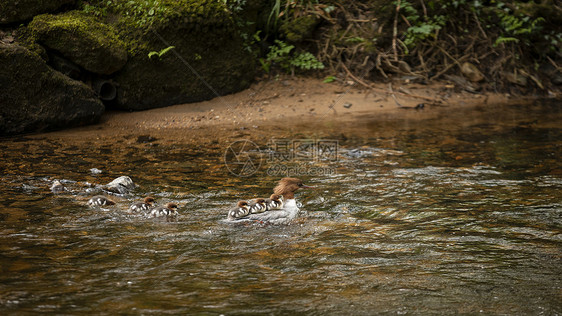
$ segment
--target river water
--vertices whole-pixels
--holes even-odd
[[[485,107],[450,113],[445,117],[412,120],[367,116],[350,124],[326,125],[324,135],[313,127],[301,127],[290,142],[319,137],[337,140],[337,159],[311,159],[304,154],[280,168],[267,144],[259,144],[264,162],[255,174],[242,178],[229,172],[224,163],[225,146],[219,143],[201,146],[139,138],[133,134],[107,144],[94,138],[71,142],[50,135],[4,139],[0,145],[2,156],[0,192],[0,313],[5,314],[53,313],[58,314],[325,314],[344,315],[399,314],[539,314],[549,315],[562,314],[562,112],[556,102],[529,106]],[[267,174],[266,170],[291,170],[310,174],[292,174],[317,187],[297,192],[297,199],[302,204],[300,217],[291,225],[277,226],[257,222],[235,225],[224,222],[227,208],[241,198],[269,195],[280,174]],[[84,205],[91,195],[84,192],[90,185],[106,183],[120,175],[129,175],[140,187],[130,195],[112,197],[118,205],[95,210]],[[157,221],[126,211],[129,205],[150,193],[161,203],[173,201],[180,205],[178,221]],[[56,195],[48,190],[53,179],[61,179],[69,191]],[[104,171],[100,174],[91,174],[91,167]]]

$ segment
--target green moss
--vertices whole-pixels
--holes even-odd
[[[124,43],[119,39],[111,26],[101,23],[91,16],[79,11],[71,11],[57,15],[47,14],[36,16],[28,26],[30,38],[50,49],[55,50],[85,69],[95,73],[106,74],[110,74],[120,69],[125,63],[127,59],[127,54]]]
[[[77,11],[71,11],[57,15],[46,14],[40,15],[34,18],[30,25],[34,37],[40,40],[43,38],[63,32],[66,33],[78,33],[89,38],[94,41],[104,46],[118,46],[123,44],[117,36],[111,26],[100,23],[92,17]]]
[[[313,32],[320,21],[318,17],[310,15],[307,16],[299,17],[295,19],[285,21],[280,27],[280,31],[284,33],[288,41],[295,42],[300,42],[312,36]]]
[[[243,43],[232,16],[222,1],[210,0],[182,0],[178,1],[162,0],[158,11],[164,13],[151,19],[148,27],[140,27],[138,22],[147,16],[128,16],[125,11],[113,11],[108,14],[108,20],[113,16],[115,25],[126,44],[130,57],[130,61],[115,79],[121,87],[118,97],[119,107],[137,110],[179,103],[199,101],[216,97],[201,78],[221,95],[238,91],[248,86],[253,78],[254,62],[253,56],[244,49]],[[169,53],[156,60],[147,58],[150,51],[160,51],[171,45],[175,46],[174,52],[181,56],[182,60],[178,59],[175,54]],[[186,62],[198,72],[197,76],[182,61]]]
[[[94,16],[105,18],[105,22],[114,26],[120,38],[124,40],[128,54],[132,56],[145,54],[149,51],[162,49],[151,44],[147,39],[154,37],[153,31],[164,32],[171,27],[196,32],[208,32],[211,39],[218,32],[231,32],[235,27],[232,17],[223,1],[209,0],[114,0],[112,1],[91,1],[89,5],[83,7],[84,12]]]

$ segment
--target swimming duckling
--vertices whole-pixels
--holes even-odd
[[[149,196],[148,196],[144,198],[144,202],[140,202],[132,204],[129,209],[129,210],[134,212],[147,211],[152,207],[155,200],[153,197]]]
[[[113,205],[116,203],[115,202],[109,199],[104,196],[99,195],[91,198],[87,203],[90,206],[104,206]]]
[[[171,202],[169,203],[168,203],[164,206],[157,207],[153,209],[150,213],[151,218],[152,217],[165,217],[163,216],[170,217],[174,217],[178,215],[177,209],[178,207],[176,203]]]
[[[281,195],[276,194],[272,194],[269,199],[265,199],[265,201],[267,208],[268,212],[270,210],[277,210],[282,209],[284,204],[283,201],[283,196]]]
[[[238,201],[237,206],[233,208],[228,211],[228,220],[235,220],[246,216],[251,213],[250,212],[250,207],[247,201]]]
[[[267,206],[264,198],[259,198],[253,201],[249,204],[250,208],[250,213],[253,214],[263,213],[263,212],[267,211]]]

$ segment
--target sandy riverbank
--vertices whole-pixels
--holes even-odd
[[[515,98],[505,94],[488,93],[474,94],[466,92],[446,83],[423,85],[404,82],[384,83],[376,84],[373,89],[368,90],[350,82],[325,83],[318,79],[288,77],[276,80],[265,80],[254,84],[251,88],[235,94],[215,98],[204,102],[184,104],[138,112],[128,112],[108,111],[99,124],[80,128],[35,135],[42,137],[72,139],[104,139],[126,135],[149,135],[158,139],[180,140],[184,142],[212,142],[243,137],[255,138],[286,137],[288,133],[296,133],[295,128],[303,127],[310,132],[315,130],[319,126],[328,126],[330,130],[337,131],[337,125],[350,124],[367,116],[372,117],[415,120],[436,117],[446,117],[448,113],[469,109],[476,106],[493,106],[533,102],[528,98]]]

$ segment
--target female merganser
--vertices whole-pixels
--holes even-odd
[[[131,205],[129,209],[129,210],[134,212],[147,211],[152,207],[155,200],[153,197],[149,196],[148,196],[144,198],[144,202],[139,202]]]
[[[237,205],[237,207],[230,209],[228,213],[228,220],[234,220],[247,216],[250,212],[250,208],[249,204],[245,201],[239,201]]]
[[[178,215],[177,208],[178,208],[177,204],[171,202],[169,203],[168,203],[164,206],[157,207],[153,209],[152,210],[150,214],[151,217],[165,217],[163,216],[170,217],[174,217]]]
[[[95,196],[91,198],[88,202],[88,205],[91,206],[103,206],[114,205],[115,203],[115,202],[109,199],[104,196],[98,195],[100,196]]]
[[[253,201],[249,204],[250,208],[250,213],[253,214],[263,213],[263,212],[267,211],[267,206],[264,198],[259,198]]]
[[[269,198],[273,201],[275,198],[275,204],[280,209],[273,209],[260,213],[252,213],[242,217],[234,218],[234,220],[254,220],[276,224],[283,224],[288,223],[296,217],[299,212],[294,195],[295,191],[301,188],[312,188],[309,186],[304,185],[300,179],[294,178],[282,178],[274,189],[274,195],[278,196]],[[229,215],[229,220],[233,220],[232,219]]]

